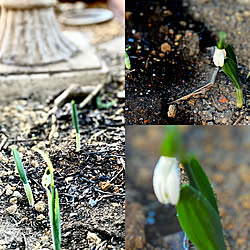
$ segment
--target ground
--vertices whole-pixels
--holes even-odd
[[[53,101],[64,89],[59,90],[44,99],[39,98],[39,90],[34,90],[35,94],[30,96],[21,96],[17,98],[5,100],[1,105],[0,110],[0,194],[0,249],[52,249],[52,242],[50,230],[46,192],[43,188],[41,182],[46,166],[40,155],[33,151],[34,146],[41,148],[48,153],[54,167],[55,185],[58,189],[60,201],[62,228],[62,249],[125,249],[125,139],[124,116],[124,86],[123,55],[117,51],[121,40],[121,26],[114,20],[109,23],[101,24],[102,30],[106,35],[112,26],[114,32],[104,39],[97,38],[100,27],[93,27],[94,34],[92,40],[98,51],[99,56],[103,58],[109,67],[112,80],[101,89],[88,105],[81,109],[78,105],[84,98],[76,98],[78,108],[81,139],[81,151],[76,153],[75,142],[75,136],[71,118],[71,110],[70,103],[66,103],[53,114],[49,114],[53,107]],[[35,207],[30,207],[26,198],[22,183],[16,171],[10,147],[15,146],[18,150],[22,159],[34,195]],[[114,103],[103,108],[97,102],[97,97],[101,98],[102,103]],[[117,50],[113,48],[114,43]]]
[[[217,197],[220,214],[224,231],[225,239],[232,249],[238,249],[245,250],[250,248],[249,235],[249,185],[250,175],[248,154],[250,147],[249,127],[245,126],[225,127],[204,127],[182,126],[181,130],[183,135],[184,143],[188,152],[194,153],[201,164],[209,179],[213,187]],[[129,249],[169,249],[173,250],[182,249],[183,235],[176,216],[176,210],[174,206],[166,205],[161,205],[156,198],[153,192],[152,182],[153,170],[160,156],[161,145],[165,132],[163,126],[128,126],[126,133],[126,199],[127,203],[126,212],[126,246]]]
[[[246,24],[250,13],[249,5],[242,1],[238,3],[223,1],[216,2],[212,1],[167,1],[155,2],[142,0],[126,5],[126,49],[131,61],[132,68],[126,71],[126,124],[185,124],[210,125],[249,124],[249,90],[246,78],[249,71],[249,46],[247,42],[249,34],[249,28]],[[244,108],[239,110],[236,106],[236,100],[235,87],[229,78],[220,70],[212,87],[205,92],[184,100],[174,101],[189,94],[210,82],[215,68],[212,59],[214,47],[218,39],[217,35],[222,29],[228,34],[227,41],[233,45],[239,60],[239,69],[244,97]]]

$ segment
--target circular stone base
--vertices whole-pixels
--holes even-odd
[[[20,9],[24,9],[39,8],[43,7],[44,8],[51,7],[55,5],[56,4],[56,0],[0,0],[0,5],[7,8]]]

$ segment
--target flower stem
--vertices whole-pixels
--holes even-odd
[[[26,195],[28,199],[29,203],[30,206],[34,206],[34,200],[31,188],[29,184],[29,183],[25,184],[24,183],[24,187]]]
[[[237,103],[237,107],[240,108],[242,108],[243,104],[243,93],[241,88],[236,88]]]
[[[80,133],[76,133],[76,152],[79,152],[81,147],[80,138]]]

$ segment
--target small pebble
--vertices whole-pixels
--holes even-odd
[[[17,203],[17,197],[13,197],[11,198],[10,199],[10,203],[13,204],[13,205]]]
[[[166,42],[162,44],[161,47],[161,51],[164,53],[168,51],[169,53],[171,50],[171,46]]]
[[[31,165],[34,167],[38,167],[39,165],[39,164],[36,160],[32,160]]]
[[[177,34],[175,37],[175,41],[179,41],[181,39],[182,35],[181,34]]]
[[[66,179],[65,177],[65,181],[68,185],[70,181],[71,182],[73,179],[73,177],[67,177]]]
[[[18,191],[14,191],[13,193],[13,197],[15,197],[21,199],[22,197],[21,193]]]
[[[10,214],[14,214],[15,213],[17,209],[17,205],[15,204],[7,208],[7,212]]]
[[[9,189],[6,190],[6,195],[9,196],[13,194],[13,190]]]
[[[39,214],[41,215],[38,215],[36,219],[39,221],[41,221],[45,219],[46,218],[43,214]]]
[[[94,233],[90,232],[88,232],[87,236],[87,240],[92,243],[99,244],[101,243],[101,239]]]
[[[177,110],[176,105],[170,105],[168,111],[168,117],[174,118],[176,115]]]
[[[39,202],[35,204],[35,210],[39,212],[43,212],[45,209],[46,204],[42,201],[39,201]]]

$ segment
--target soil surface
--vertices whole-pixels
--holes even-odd
[[[239,7],[235,8],[235,4],[227,1],[221,1],[221,5],[211,0],[205,5],[201,5],[201,1],[192,1],[193,3],[185,1],[146,1],[140,0],[126,5],[126,49],[131,61],[131,70],[126,70],[126,124],[198,124],[207,125],[221,124],[249,124],[249,89],[247,89],[247,82],[249,50],[247,43],[247,36],[249,32],[249,25],[246,25],[250,6],[243,3],[238,3]],[[228,34],[227,41],[233,45],[239,58],[239,69],[244,96],[244,107],[240,111],[236,106],[236,100],[235,87],[229,78],[220,70],[212,87],[205,92],[184,100],[175,102],[176,100],[193,92],[209,83],[216,68],[211,60],[217,40],[217,32],[224,29]],[[233,10],[233,17],[241,17],[234,20],[234,30],[231,25],[226,28],[228,20],[228,10]],[[215,21],[217,16],[225,17],[225,21]]]
[[[225,238],[232,249],[249,249],[250,245],[249,229],[250,207],[249,199],[250,165],[248,154],[250,146],[249,128],[246,126],[224,127],[204,127],[182,126],[181,129],[183,136],[185,145],[189,152],[194,153],[197,157],[212,184],[217,197],[220,214],[224,231]],[[165,249],[178,250],[183,249],[183,239],[184,235],[177,220],[175,207],[170,205],[161,205],[156,198],[153,192],[152,183],[153,171],[160,155],[162,139],[165,135],[165,131],[163,127],[155,126],[128,126],[126,132],[126,199],[127,203],[126,212],[126,246],[130,249]]]
[[[99,54],[106,62],[109,67],[112,81],[105,85],[92,99],[88,105],[81,109],[78,105],[84,97],[75,98],[79,113],[79,120],[81,139],[81,151],[76,153],[74,129],[71,118],[71,106],[68,101],[52,115],[49,114],[54,106],[53,101],[64,89],[60,89],[55,95],[48,96],[46,100],[39,98],[39,89],[35,89],[32,96],[21,96],[16,99],[10,99],[0,104],[0,244],[0,249],[52,249],[52,243],[48,213],[47,195],[40,182],[47,166],[40,156],[31,149],[35,146],[47,152],[52,162],[54,170],[55,185],[59,192],[62,228],[62,249],[125,249],[125,144],[124,111],[124,56],[120,49],[120,38],[110,39],[122,33],[118,29],[119,24],[115,23],[116,31],[104,40],[98,39],[98,32],[95,33],[93,39]],[[34,196],[35,204],[33,208],[29,207],[20,178],[16,170],[10,148],[14,145],[18,150],[22,159]],[[104,33],[114,24],[114,20],[110,23],[100,24]],[[96,26],[94,30],[101,29]]]
[[[41,157],[32,150],[33,146],[39,147],[48,153],[54,166],[55,184],[59,191],[60,199],[62,227],[62,249],[105,249],[124,248],[125,227],[124,218],[125,185],[124,181],[125,161],[124,154],[125,132],[121,115],[123,109],[121,103],[107,110],[98,110],[93,105],[86,109],[80,111],[79,116],[82,148],[80,152],[75,153],[75,138],[70,113],[70,107],[67,103],[58,113],[56,122],[53,126],[52,118],[46,115],[50,106],[40,104],[30,100],[16,100],[11,104],[0,108],[0,115],[1,124],[0,131],[1,139],[7,137],[7,143],[1,148],[0,163],[1,221],[0,231],[1,239],[0,245],[9,249],[32,249],[51,248],[51,242],[46,193],[41,184],[41,179],[46,167]],[[16,171],[10,149],[13,145],[17,147],[23,161],[35,198],[35,208],[30,208],[25,196],[23,186]],[[106,96],[108,91],[110,98],[116,98],[113,86],[103,90],[102,96]],[[48,139],[54,125],[56,126],[52,139]],[[36,208],[39,203],[44,209]]]

